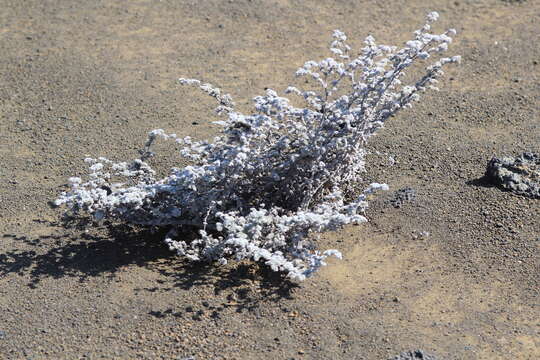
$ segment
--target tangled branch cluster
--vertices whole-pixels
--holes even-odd
[[[330,48],[333,56],[320,61],[308,61],[296,72],[296,76],[311,79],[316,91],[290,87],[284,93],[297,95],[304,105],[297,107],[287,98],[271,90],[254,98],[255,111],[250,115],[237,112],[231,97],[217,88],[194,79],[180,79],[180,83],[198,87],[219,102],[216,112],[224,116],[224,120],[216,122],[224,129],[212,142],[192,140],[188,137],[181,139],[160,129],[151,132],[138,160],[116,163],[105,158],[87,159],[90,171],[87,181],[71,177],[72,188],[56,201],[57,205],[65,204],[76,213],[90,213],[97,219],[114,219],[128,223],[169,229],[165,242],[180,255],[194,261],[217,261],[224,264],[231,259],[260,261],[296,280],[303,280],[324,264],[328,256],[342,257],[338,250],[318,251],[311,235],[339,228],[347,224],[366,222],[363,213],[367,207],[366,195],[378,189],[388,189],[385,184],[373,184],[360,195],[353,190],[365,169],[366,142],[394,114],[420,98],[419,94],[435,85],[444,65],[461,61],[459,56],[439,59],[426,68],[425,74],[416,81],[404,86],[401,81],[408,68],[419,60],[425,60],[447,49],[456,30],[451,29],[439,35],[429,33],[432,22],[437,21],[438,13],[430,13],[425,24],[404,47],[377,45],[373,36],[368,36],[359,52],[354,55],[343,32],[335,30]],[[158,137],[174,140],[183,145],[181,153],[192,165],[181,168],[172,168],[168,176],[159,180],[146,160],[152,158],[151,146]],[[194,227],[201,237],[187,242],[179,234],[182,227]]]

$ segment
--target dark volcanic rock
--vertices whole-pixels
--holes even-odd
[[[395,208],[399,208],[403,206],[403,204],[409,202],[413,202],[416,198],[416,191],[409,187],[405,187],[407,188],[400,189],[395,192],[394,191],[393,197],[390,201],[390,202]]]
[[[534,198],[540,198],[540,155],[531,152],[527,152],[514,159],[505,157],[500,159],[495,157],[490,160],[487,167],[485,175],[486,179],[492,183],[518,194]]]
[[[418,359],[427,360],[441,360],[436,357],[432,355],[426,353],[421,350],[415,350],[411,351],[408,351],[404,352],[399,355],[389,359],[390,360],[420,360]]]

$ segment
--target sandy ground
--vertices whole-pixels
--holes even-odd
[[[0,359],[183,359],[192,355],[197,359],[384,359],[418,347],[443,359],[540,359],[539,249],[540,245],[540,201],[514,195],[481,181],[487,161],[494,155],[517,155],[524,151],[540,151],[539,84],[540,49],[538,45],[540,5],[537,1],[468,0],[448,1],[332,1],[254,0],[208,1],[136,0],[130,1],[0,0]],[[174,82],[179,76],[198,77],[229,90],[242,107],[266,87],[285,89],[294,71],[306,60],[323,56],[332,29],[341,28],[357,45],[369,32],[382,42],[397,43],[407,39],[430,9],[441,12],[440,30],[452,26],[460,32],[450,53],[463,55],[463,64],[448,72],[439,93],[430,93],[411,111],[398,114],[372,143],[372,149],[395,156],[396,164],[390,167],[385,157],[372,156],[366,181],[388,182],[392,190],[375,198],[368,213],[370,223],[323,236],[321,248],[338,247],[346,258],[332,263],[315,277],[294,288],[248,264],[219,267],[192,266],[172,256],[155,235],[121,228],[84,229],[64,226],[59,220],[62,212],[47,205],[65,188],[66,178],[84,172],[83,158],[89,155],[131,160],[151,129],[158,128],[198,138],[209,137],[218,130],[211,122],[210,101]],[[397,208],[391,202],[396,190],[407,187],[416,190],[416,199]],[[154,160],[164,170],[174,162],[173,150]]]

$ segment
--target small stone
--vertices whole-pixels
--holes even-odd
[[[416,198],[416,191],[409,187],[405,187],[407,188],[400,189],[394,192],[393,197],[390,201],[391,204],[396,208],[400,208],[404,203],[413,202]]]
[[[422,350],[412,350],[414,351],[409,351],[403,352],[399,355],[389,359],[390,360],[438,360],[438,358],[432,355],[426,353]]]
[[[295,318],[293,317],[298,317],[298,315],[299,315],[297,311],[291,311],[288,315],[288,317]]]
[[[502,188],[523,196],[540,199],[540,154],[526,152],[516,158],[500,158],[493,157],[488,163],[484,178],[489,182]]]
[[[0,330],[0,340],[5,338],[6,336],[6,335],[5,331]]]

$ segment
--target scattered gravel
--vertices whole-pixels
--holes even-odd
[[[539,359],[533,339],[538,338],[538,289],[540,200],[466,183],[481,176],[492,154],[507,154],[508,149],[530,149],[540,154],[540,119],[537,108],[540,47],[529,46],[536,33],[540,1],[508,5],[499,0],[458,1],[442,0],[436,3],[445,13],[435,31],[452,24],[465,29],[452,48],[467,60],[444,79],[440,93],[427,93],[424,102],[392,119],[371,145],[373,150],[395,155],[394,165],[367,163],[366,182],[386,182],[393,191],[375,196],[365,216],[371,221],[320,238],[320,247],[341,249],[346,256],[300,286],[283,286],[278,277],[269,276],[253,265],[191,266],[177,259],[154,235],[120,228],[64,228],[59,220],[61,212],[46,203],[55,199],[74,170],[85,173],[84,157],[110,155],[116,160],[132,158],[149,131],[156,128],[210,140],[217,130],[209,117],[212,101],[177,88],[176,76],[199,76],[234,93],[240,107],[267,85],[279,90],[289,85],[290,75],[305,60],[317,56],[335,27],[354,33],[352,44],[361,44],[362,36],[383,26],[388,41],[415,29],[430,4],[419,0],[403,2],[402,13],[396,14],[396,1],[383,0],[366,10],[362,3],[343,0],[303,2],[234,1],[76,2],[67,0],[29,1],[0,0],[2,31],[0,38],[0,339],[0,359],[159,359],[194,360],[265,359],[388,359],[405,350],[424,349],[443,359]],[[151,159],[165,173],[178,159],[176,151]],[[408,186],[417,191],[416,203],[403,190],[396,193],[401,210],[392,207],[393,192]],[[399,355],[398,359],[419,359],[413,353]],[[494,71],[501,80],[491,86]]]

